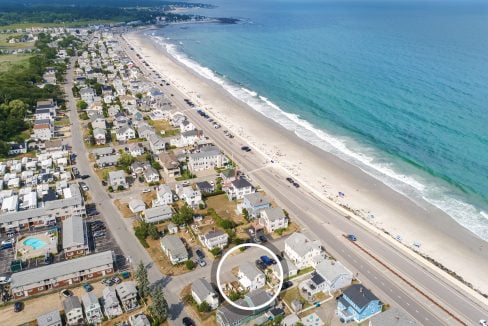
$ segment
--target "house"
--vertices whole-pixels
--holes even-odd
[[[135,161],[135,162],[131,164],[130,168],[132,172],[133,175],[134,173],[138,175],[142,174],[144,171],[145,165],[146,167],[147,162]]]
[[[62,233],[63,237],[62,236],[63,251],[66,259],[70,259],[78,256],[82,256],[89,252],[88,240],[87,235],[86,224],[81,216],[71,216],[63,221]]]
[[[53,135],[53,131],[50,124],[45,123],[43,124],[35,124],[33,128],[34,132],[34,138],[38,140],[46,141],[51,139]]]
[[[126,141],[130,139],[135,139],[136,137],[136,135],[135,130],[128,126],[126,126],[119,128],[116,132],[116,137],[117,141],[125,142]]]
[[[144,221],[148,223],[155,223],[171,219],[173,215],[173,211],[171,207],[167,205],[162,205],[158,206],[146,209],[143,214]]]
[[[90,104],[94,102],[95,101],[95,97],[96,95],[93,89],[88,87],[84,88],[83,88],[79,91],[81,99],[88,104]]]
[[[149,183],[157,183],[160,181],[160,177],[158,171],[152,167],[150,166],[149,166],[144,170],[143,174],[146,182]]]
[[[106,136],[105,129],[99,128],[94,128],[93,131],[93,136],[96,144],[98,145],[105,144],[106,142]]]
[[[343,292],[337,299],[337,314],[341,322],[346,323],[353,321],[360,323],[382,311],[383,303],[368,289],[361,284],[354,284],[343,290]]]
[[[132,213],[136,214],[144,211],[146,207],[145,208],[145,203],[140,199],[132,199],[131,201],[130,199],[128,206]]]
[[[65,313],[67,325],[79,325],[84,323],[84,319],[82,307],[79,298],[76,296],[72,296],[64,299],[63,302],[64,313]]]
[[[202,302],[206,302],[210,307],[213,310],[217,308],[219,304],[219,298],[217,294],[208,281],[202,278],[195,280],[191,285],[191,294],[196,303],[200,305]]]
[[[231,182],[228,188],[225,188],[225,191],[229,199],[230,200],[241,199],[246,195],[256,192],[255,191],[253,187],[246,179],[242,178],[237,178],[237,179]]]
[[[14,273],[11,278],[11,291],[14,298],[16,299],[33,295],[46,291],[62,288],[79,282],[111,274],[113,273],[113,251],[105,251],[73,259],[68,260],[58,263],[52,264]]]
[[[129,318],[129,322],[130,326],[151,326],[151,324],[149,321],[147,317],[144,313],[137,313],[139,314],[131,315]]]
[[[150,148],[151,150],[154,154],[158,154],[165,150],[166,146],[166,143],[164,139],[157,135],[150,135],[148,139]]]
[[[130,281],[126,281],[128,282],[123,282],[115,286],[116,293],[122,303],[125,311],[131,311],[140,306],[137,300],[137,290],[134,282]]]
[[[200,191],[198,190],[194,190],[191,186],[183,187],[178,184],[177,187],[177,193],[180,198],[181,199],[185,201],[188,206],[193,207],[198,207],[199,205],[202,201],[202,196]]]
[[[86,318],[88,324],[100,324],[104,317],[102,311],[101,306],[98,299],[93,292],[87,292],[82,297],[82,302]]]
[[[166,235],[161,240],[161,247],[163,251],[168,257],[173,265],[183,262],[188,260],[188,253],[184,244],[181,239],[177,236],[173,235]]]
[[[237,276],[240,284],[243,289],[247,291],[253,291],[264,287],[266,280],[265,276],[256,266],[248,262],[244,262],[239,266],[239,270]]]
[[[201,130],[192,130],[190,131],[182,132],[179,137],[173,138],[169,141],[172,146],[181,147],[185,147],[194,145],[204,138],[203,133]]]
[[[139,144],[134,143],[129,145],[129,152],[131,156],[136,157],[141,155],[144,154],[144,147]]]
[[[151,135],[156,135],[154,128],[146,124],[140,124],[137,126],[137,130],[139,137],[144,139],[148,140]]]
[[[37,317],[37,325],[40,326],[61,326],[63,325],[59,310],[54,310]]]
[[[7,153],[8,155],[12,155],[23,154],[27,153],[27,143],[25,142],[23,143],[9,143],[10,147],[10,148]]]
[[[353,275],[352,272],[339,262],[332,259],[328,259],[323,261],[316,266],[316,271],[312,273],[311,278],[302,282],[299,286],[302,291],[303,292],[310,297],[315,295],[320,292],[332,293],[352,284]]]
[[[185,119],[179,125],[179,130],[180,128],[181,132],[185,132],[189,131],[194,130],[196,129],[194,125],[189,121]]]
[[[368,326],[381,326],[385,325],[390,326],[420,326],[420,323],[419,323],[403,310],[400,308],[395,307],[385,311],[372,317],[369,321]]]
[[[114,155],[103,156],[97,159],[96,162],[97,166],[100,167],[115,166],[120,158],[120,156],[118,153]]]
[[[217,168],[221,168],[227,161],[225,157],[217,146],[205,146],[198,151],[189,155],[188,166],[189,170],[193,172],[201,171],[211,169]]]
[[[240,325],[251,324],[251,321],[257,318],[269,309],[274,304],[270,304],[268,307],[252,310],[235,309],[232,305],[226,304],[218,308],[216,312],[216,321],[219,326],[236,326]],[[241,306],[256,307],[261,305],[271,300],[271,296],[267,292],[262,289],[258,289],[249,293],[242,299],[237,300],[236,303]]]
[[[214,186],[213,186],[207,181],[203,181],[201,182],[197,182],[196,185],[197,189],[199,189],[201,193],[210,193],[214,192]]]
[[[313,241],[309,240],[306,236],[301,233],[295,232],[285,240],[285,252],[286,256],[290,259],[297,268],[301,269],[312,266],[315,266],[319,263],[324,259],[324,254],[321,245],[319,241]]]
[[[260,193],[257,192],[249,194],[243,196],[243,201],[241,205],[238,206],[240,210],[246,209],[249,218],[256,218],[260,216],[260,212],[263,210],[271,207],[271,200],[266,197]]]
[[[207,247],[210,250],[217,248],[223,249],[228,243],[228,234],[224,232],[220,231],[211,231],[203,235],[200,235],[199,238],[203,245]]]
[[[283,209],[277,207],[275,208],[268,208],[261,210],[260,214],[259,223],[265,227],[268,233],[271,233],[278,229],[284,229],[288,227],[288,219],[284,213]]]
[[[92,115],[90,118],[92,128],[94,129],[98,128],[103,129],[107,129],[105,117],[98,115]]]
[[[164,185],[161,185],[157,188],[156,197],[152,204],[153,207],[163,205],[169,205],[173,203],[173,193],[171,189],[167,184],[162,184]]]
[[[227,188],[232,184],[230,183],[234,181],[237,179],[238,173],[235,169],[227,169],[223,171],[222,171],[219,176],[221,177],[222,181],[223,188]]]
[[[122,170],[115,170],[117,171],[113,171],[109,172],[109,185],[115,190],[120,188],[127,189],[128,185],[126,179],[125,172]]]
[[[113,318],[118,316],[122,314],[123,312],[116,294],[116,292],[113,287],[105,287],[102,293],[103,307],[105,315],[109,318]]]
[[[97,157],[101,157],[105,156],[112,155],[115,153],[115,149],[112,147],[103,147],[101,148],[97,148],[92,151],[95,156]]]
[[[163,169],[164,172],[167,177],[177,177],[181,175],[180,170],[180,164],[177,158],[171,153],[166,153],[166,152],[158,155],[158,160]]]

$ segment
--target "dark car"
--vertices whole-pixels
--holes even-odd
[[[81,178],[82,179],[84,180],[85,179],[89,178],[91,176],[87,175],[82,175]]]
[[[260,235],[259,238],[260,241],[264,243],[268,242],[267,241],[267,239],[264,235]]]
[[[287,177],[286,180],[291,183],[294,183],[294,181],[291,177]]]
[[[289,288],[294,284],[290,281],[284,281],[282,286],[282,290],[284,290]]]
[[[264,271],[267,267],[267,265],[263,262],[260,260],[256,260],[256,262],[255,263],[257,268]]]
[[[182,319],[183,325],[187,326],[191,326],[195,325],[195,324],[192,319],[188,317],[185,317]]]
[[[199,249],[196,250],[196,255],[201,259],[205,258],[205,256],[203,252]]]
[[[294,182],[293,185],[295,188],[299,188],[301,186],[296,182]]]
[[[353,234],[349,234],[345,237],[349,240],[352,241],[356,241],[357,239],[357,237]]]
[[[14,305],[14,312],[19,312],[23,310],[24,304],[21,302],[15,302]]]

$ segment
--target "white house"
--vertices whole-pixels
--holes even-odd
[[[194,172],[199,171],[210,169],[219,168],[223,167],[227,160],[218,147],[214,146],[205,146],[198,151],[189,155],[188,166],[189,170]]]
[[[145,179],[147,183],[156,183],[160,181],[160,177],[158,171],[152,167],[151,166],[147,166],[143,173]]]
[[[173,203],[173,193],[171,189],[167,184],[163,184],[158,187],[156,194],[156,198],[157,199],[153,200],[152,207],[163,205],[169,205]]]
[[[301,269],[312,266],[313,267],[315,266],[323,260],[325,255],[322,249],[322,247],[319,241],[313,241],[309,240],[306,236],[301,233],[296,232],[289,237],[285,240],[285,252],[286,256],[290,259],[297,268]]]
[[[325,259],[316,266],[316,271],[312,274],[311,278],[304,281],[299,285],[300,289],[310,297],[320,292],[332,293],[348,286],[351,285],[353,277],[353,273],[350,271],[343,265],[339,262],[332,259]]]
[[[173,215],[173,212],[171,207],[167,205],[162,205],[154,207],[146,209],[145,208],[144,214],[143,214],[145,222],[150,223],[155,223],[171,219]]]
[[[242,178],[237,178],[237,179],[231,182],[229,186],[225,189],[225,191],[230,201],[231,200],[240,199],[244,198],[244,196],[252,193],[255,192],[255,191],[252,185],[246,179]]]
[[[140,199],[134,199],[130,200],[128,205],[130,210],[134,213],[136,214],[144,211],[145,209],[145,203]]]
[[[34,131],[34,138],[39,140],[46,141],[51,139],[53,134],[53,132],[50,124],[44,123],[40,124],[35,124],[33,129]]]
[[[98,145],[105,144],[106,142],[106,136],[105,129],[99,128],[94,128],[93,131],[93,136],[96,144]]]
[[[194,130],[196,129],[194,125],[189,121],[185,119],[179,125],[179,130],[180,128],[181,132],[185,132],[189,131]]]
[[[102,294],[103,306],[105,315],[109,318],[113,318],[118,316],[122,314],[123,312],[116,294],[116,291],[111,287],[105,287],[103,290]]]
[[[72,296],[65,299],[64,298],[63,305],[67,324],[70,325],[79,325],[83,323],[84,319],[82,307],[79,298],[76,296]]]
[[[145,314],[143,313],[137,313],[137,314],[129,316],[129,322],[130,326],[151,326],[151,324],[149,320]]]
[[[265,209],[260,212],[260,216],[259,223],[264,226],[269,233],[274,232],[275,230],[288,227],[288,219],[284,213],[283,209],[278,207],[274,208],[269,208]]]
[[[127,184],[125,172],[122,170],[115,170],[117,171],[113,171],[109,172],[109,181],[110,187],[111,185],[114,190],[117,190],[120,186],[126,189],[128,188],[128,184]]]
[[[116,293],[122,303],[125,311],[130,311],[136,309],[139,305],[137,299],[137,290],[134,282],[130,281],[126,282],[123,282],[115,286]]]
[[[199,141],[203,139],[203,132],[200,130],[190,130],[192,131],[188,131],[181,133],[179,137],[173,138],[170,141],[171,146],[182,147],[190,146],[195,144]]]
[[[116,132],[116,137],[117,141],[127,141],[127,140],[136,138],[135,130],[128,126],[126,126],[119,128]]]
[[[129,147],[129,154],[130,152],[131,156],[136,157],[141,155],[144,154],[144,147],[139,145],[140,144],[130,144]]]
[[[216,309],[218,307],[219,303],[218,295],[212,287],[209,282],[202,278],[199,278],[192,283],[191,288],[191,293],[193,298],[197,304],[201,304],[201,303],[205,302],[209,305],[212,310]]]
[[[181,239],[177,236],[173,235],[165,235],[161,240],[161,247],[163,251],[168,257],[173,265],[184,262],[184,261],[188,260],[188,253],[184,244]]]
[[[154,154],[158,154],[163,151],[164,151],[166,147],[166,143],[163,138],[160,137],[156,135],[149,135],[148,142],[149,140],[149,145],[151,150]]]
[[[82,297],[82,302],[87,322],[90,324],[101,324],[103,317],[101,306],[98,299],[93,292],[88,292],[90,293],[85,293]]]
[[[202,196],[200,191],[198,190],[194,190],[191,186],[183,187],[179,186],[181,185],[177,185],[177,193],[180,198],[186,202],[188,206],[193,207],[198,207],[199,205],[202,201]]]
[[[200,235],[200,240],[204,246],[205,246],[210,250],[217,248],[223,249],[228,243],[228,234],[224,232],[220,231],[211,231],[203,235]]]
[[[86,88],[84,88],[79,91],[81,99],[89,105],[95,101],[95,97],[96,95],[93,89],[88,87]]]
[[[237,276],[239,282],[242,288],[247,291],[251,291],[259,289],[264,287],[266,280],[265,275],[255,266],[249,262],[244,262],[239,266],[239,270]]]

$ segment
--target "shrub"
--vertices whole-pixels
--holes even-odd
[[[186,268],[189,270],[193,270],[196,266],[195,262],[194,262],[191,260],[187,260],[185,263]]]
[[[211,307],[210,306],[207,302],[203,301],[200,305],[197,306],[198,311],[201,312],[209,312],[211,311]]]

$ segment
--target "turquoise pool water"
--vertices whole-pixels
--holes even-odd
[[[45,247],[46,243],[43,241],[39,239],[35,238],[30,238],[23,241],[23,244],[27,246],[31,246],[34,250],[41,249],[44,247]]]

